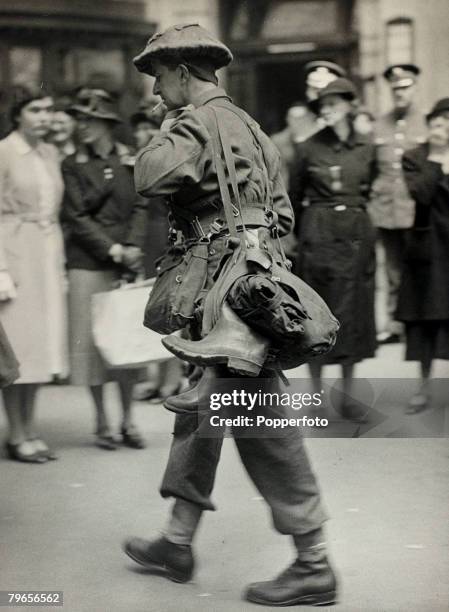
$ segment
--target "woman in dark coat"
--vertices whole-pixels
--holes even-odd
[[[344,417],[356,420],[364,419],[360,410],[350,399],[354,364],[365,358],[374,357],[376,342],[374,311],[375,239],[374,231],[366,210],[366,202],[376,169],[374,145],[365,137],[355,131],[352,124],[353,101],[357,98],[355,88],[349,80],[338,78],[322,90],[316,103],[316,109],[326,121],[326,127],[299,146],[292,192],[292,198],[297,211],[299,243],[299,255],[296,269],[299,276],[316,290],[327,303],[341,324],[335,347],[331,352],[309,364],[312,377],[317,390],[321,390],[321,371],[324,364],[342,364],[344,398],[341,412]]]
[[[422,389],[411,398],[406,413],[413,414],[427,407],[429,400],[428,383],[433,359],[449,359],[449,97],[438,101],[427,117],[429,134],[428,141],[404,155],[403,166],[407,186],[416,204],[415,223],[408,236],[409,240],[405,258],[398,304],[398,320],[404,321],[406,326],[406,360],[417,360],[421,363]]]
[[[134,448],[144,448],[143,440],[131,420],[131,395],[135,375],[129,370],[109,370],[93,343],[90,304],[93,293],[108,291],[125,274],[130,275],[141,266],[142,248],[147,229],[147,201],[135,194],[132,159],[127,148],[113,139],[113,127],[120,119],[114,111],[108,94],[100,90],[83,90],[82,97],[70,110],[78,120],[78,134],[81,144],[77,152],[63,161],[62,168],[66,188],[63,205],[63,219],[66,232],[66,249],[69,284],[69,311],[71,378],[72,384],[89,386],[96,409],[98,446],[110,450],[117,448],[115,439],[111,432],[104,404],[103,384],[111,380],[118,381],[122,405],[121,435],[124,443]]]

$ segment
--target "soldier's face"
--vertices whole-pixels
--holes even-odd
[[[186,104],[185,95],[185,82],[183,72],[180,67],[173,67],[165,65],[155,60],[153,65],[155,80],[153,91],[154,95],[159,95],[162,99],[168,110],[176,109]]]
[[[392,88],[392,95],[395,108],[400,109],[407,109],[410,105],[413,99],[415,91],[415,85],[411,85],[406,87]]]

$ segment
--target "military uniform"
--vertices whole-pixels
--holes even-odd
[[[293,224],[293,212],[281,177],[279,155],[269,138],[258,129],[259,143],[255,142],[250,131],[235,113],[235,108],[224,91],[218,88],[196,101],[195,108],[187,108],[181,111],[168,132],[155,137],[147,148],[138,154],[135,169],[136,190],[147,197],[169,196],[172,214],[187,239],[200,238],[202,230],[206,235],[209,230],[209,220],[223,215],[217,177],[213,168],[210,136],[202,117],[204,105],[213,105],[226,128],[234,154],[243,215],[249,226],[260,226],[267,201],[268,179],[273,187],[274,209],[278,214],[281,233],[287,233]],[[325,518],[319,499],[318,489],[309,465],[298,430],[293,429],[285,438],[275,440],[238,438],[236,442],[244,464],[255,484],[262,491],[271,507],[276,528],[283,533],[305,533],[319,527]],[[161,490],[162,496],[173,496],[189,500],[204,509],[215,509],[210,498],[223,439],[213,439],[201,437],[203,427],[196,416],[177,415],[174,438]],[[209,251],[209,287],[213,281],[213,275],[226,251],[224,237],[218,237],[211,240]],[[198,218],[200,224],[188,222],[189,213]],[[278,467],[276,473],[267,468],[275,463]],[[277,485],[278,481],[284,483],[280,489]]]
[[[402,171],[402,155],[408,150],[425,140],[425,125],[423,113],[412,106],[406,112],[401,114],[394,110],[379,118],[376,122],[374,132],[379,174],[373,185],[369,208],[371,219],[376,227],[385,250],[388,291],[387,313],[388,317],[387,332],[398,333],[401,328],[394,320],[400,281],[400,275],[405,245],[405,230],[413,225],[415,212],[415,205],[407,190]],[[386,78],[393,81],[392,87],[408,82],[404,79],[410,79],[409,72],[399,68],[395,74],[393,67],[385,72]]]
[[[227,229],[217,234],[212,231],[217,218],[225,219],[215,167],[211,133],[207,127],[208,107],[212,107],[226,133],[233,156],[242,214],[235,219],[240,232],[243,220],[247,228],[269,227],[265,207],[272,207],[277,214],[280,233],[285,235],[293,226],[293,211],[281,177],[279,153],[270,140],[247,114],[234,105],[222,89],[200,86],[200,80],[216,83],[214,70],[229,63],[233,57],[226,47],[197,25],[174,26],[150,40],[146,50],[134,60],[141,71],[154,74],[152,59],[174,63],[185,68],[199,81],[192,81],[199,95],[189,94],[189,106],[170,113],[169,130],[154,138],[148,147],[139,153],[136,161],[135,176],[137,190],[146,197],[167,196],[177,227],[182,230],[188,248],[207,236],[209,240],[207,289],[211,287],[223,257],[229,253]],[[282,592],[270,583],[252,585],[245,596],[253,601],[291,605],[302,601],[327,603],[335,601],[336,579],[323,552],[321,525],[326,519],[316,481],[308,460],[298,428],[284,428],[285,435],[277,438],[251,437],[236,437],[237,447],[246,470],[270,507],[276,530],[292,535],[299,555],[289,574],[290,578]],[[196,414],[180,414],[176,417],[173,440],[160,494],[176,498],[165,537],[152,542],[139,539],[129,539],[124,549],[130,557],[144,566],[162,567],[172,579],[183,582],[192,577],[194,562],[190,546],[202,510],[214,509],[211,496],[224,433],[210,438],[209,417]],[[273,377],[266,383],[260,378],[261,389],[278,390],[278,377],[264,370],[262,375]],[[171,77],[170,86],[180,92],[179,77]],[[267,249],[275,249],[273,241],[267,237]],[[244,344],[248,338],[241,337],[238,345]]]

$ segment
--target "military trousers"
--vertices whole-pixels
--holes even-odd
[[[271,511],[274,526],[281,534],[303,535],[320,528],[327,517],[322,505],[319,488],[311,467],[300,430],[296,426],[283,429],[282,437],[247,437],[234,435],[234,439],[242,462],[252,481],[269,506]],[[204,414],[201,418],[196,415],[176,415],[174,435],[166,469],[160,491],[162,496],[180,498],[196,504],[204,510],[215,510],[211,497],[225,432],[223,428],[220,433],[210,437],[209,414]]]

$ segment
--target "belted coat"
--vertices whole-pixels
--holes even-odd
[[[66,339],[67,333],[66,299],[63,238],[58,218],[63,191],[63,185],[56,148],[52,145],[42,142],[33,148],[17,130],[0,142],[0,269],[8,272],[17,289],[17,296],[13,299],[0,303],[0,320],[21,366],[19,383],[42,383],[50,381],[54,375],[67,376],[68,366]]]
[[[297,147],[297,154],[292,181],[291,197],[297,214],[297,229],[299,244],[299,253],[295,272],[323,298],[340,322],[341,326],[335,347],[321,359],[323,363],[335,363],[350,364],[374,355],[375,346],[374,293],[375,255],[374,248],[375,232],[365,208],[371,185],[376,173],[376,162],[374,145],[365,137],[353,131],[346,142],[341,142],[331,128],[325,128]]]
[[[261,216],[253,213],[262,212],[266,206],[272,206],[278,216],[279,233],[285,236],[293,227],[293,211],[282,178],[279,152],[268,137],[246,113],[244,122],[241,117],[242,111],[234,106],[224,90],[217,87],[201,96],[194,104],[180,110],[168,130],[154,137],[148,146],[138,153],[135,166],[135,183],[137,191],[145,197],[165,196],[177,228],[182,230],[189,246],[195,244],[195,235],[190,219],[197,218],[205,235],[209,230],[209,220],[216,218],[225,219],[214,161],[211,133],[206,125],[204,107],[213,106],[230,142],[235,163],[237,181],[243,214],[252,214],[253,219],[246,226],[257,227]],[[219,266],[223,256],[227,253],[226,238],[223,234],[211,236],[208,254],[208,267],[206,288],[213,284],[213,275]],[[248,127],[248,122],[253,126],[257,139]]]

